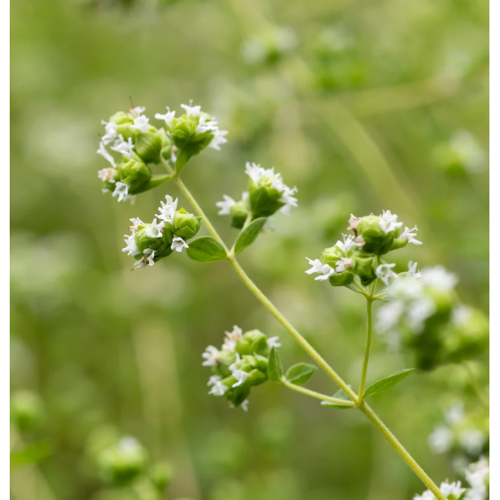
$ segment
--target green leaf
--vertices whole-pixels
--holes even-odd
[[[216,241],[212,236],[201,236],[189,242],[189,247],[186,251],[188,256],[193,260],[199,262],[213,262],[227,258],[226,253],[221,244]]]
[[[280,358],[279,351],[274,347],[272,347],[269,355],[268,372],[268,379],[274,382],[279,382],[283,377],[283,371]]]
[[[267,218],[263,217],[254,220],[240,232],[237,239],[235,243],[234,249],[235,255],[241,252],[255,241],[262,230],[266,222]]]
[[[309,364],[303,363],[299,363],[289,368],[285,376],[286,380],[291,383],[297,385],[302,385],[307,382],[317,369],[317,367]]]
[[[410,369],[405,369],[394,373],[385,378],[382,379],[369,386],[364,393],[364,398],[384,391],[394,386],[400,382],[413,372],[415,370],[412,368]]]
[[[328,401],[322,401],[321,404],[326,407],[329,408],[345,410],[352,409],[355,407],[351,405],[343,405],[339,403],[335,403]],[[341,400],[345,400],[347,402],[352,403],[352,401],[350,397],[341,389],[340,388],[333,396],[333,397]]]

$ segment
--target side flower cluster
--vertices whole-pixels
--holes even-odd
[[[488,321],[482,313],[459,302],[455,289],[458,280],[454,274],[450,273],[440,265],[432,268],[423,269],[421,273],[409,273],[392,283],[386,290],[386,298],[390,301],[379,308],[376,320],[376,327],[379,332],[386,335],[389,345],[397,348],[401,347],[414,353],[417,366],[423,369],[431,369],[442,363],[457,362],[475,357],[486,351],[488,347]]]
[[[222,201],[216,203],[216,206],[220,208],[219,215],[231,215],[231,226],[241,229],[249,217],[252,220],[263,217],[270,217],[278,211],[290,215],[291,209],[298,206],[298,201],[295,195],[298,191],[296,187],[291,188],[283,182],[281,174],[275,173],[274,168],[266,169],[254,163],[247,162],[245,172],[249,177],[249,190],[242,193],[242,198],[238,202],[225,194]]]
[[[201,110],[200,106],[180,105],[186,112],[176,119],[175,112],[167,108],[167,114],[156,113],[155,118],[163,121],[166,126],[158,128],[152,125],[149,118],[145,115],[146,107],[134,107],[128,112],[117,112],[106,121],[102,121],[106,132],[101,139],[97,153],[107,160],[110,166],[99,171],[98,176],[104,183],[103,192],[110,192],[119,201],[124,201],[139,193],[147,191],[170,179],[169,175],[153,175],[150,164],[157,164],[166,160],[172,160],[178,172],[191,157],[207,147],[220,150],[220,145],[226,142],[225,136],[228,132],[219,130],[217,120]]]
[[[368,285],[378,278],[386,285],[399,276],[393,270],[395,264],[386,262],[383,257],[388,252],[402,248],[409,243],[418,245],[422,243],[416,239],[417,228],[410,229],[406,226],[403,230],[403,223],[398,220],[398,216],[389,211],[385,211],[379,216],[371,215],[359,218],[351,214],[348,229],[352,231],[352,235],[344,235],[343,241],[337,241],[335,245],[324,250],[320,259],[307,259],[311,267],[306,274],[319,274],[315,279],[321,281],[328,280],[332,286],[345,286],[351,284],[357,276],[362,285]],[[416,274],[416,264],[410,263],[408,274]]]
[[[442,424],[438,425],[428,437],[428,442],[431,449],[434,453],[441,454],[447,453],[452,454],[455,463],[468,462],[471,460],[479,458],[488,448],[488,420],[486,416],[479,412],[471,413],[470,415],[466,415],[462,404],[454,404],[448,408],[445,414],[445,420]]]
[[[232,331],[225,333],[224,341],[220,349],[209,345],[202,355],[204,360],[202,366],[211,367],[213,373],[207,384],[210,388],[209,394],[216,396],[224,396],[234,407],[241,406],[246,411],[248,407],[248,398],[252,387],[262,384],[268,380],[267,372],[269,351],[271,347],[279,347],[278,337],[268,337],[258,330],[252,330],[244,333],[238,326],[234,326]]]
[[[155,262],[169,255],[174,251],[181,252],[185,248],[189,247],[187,241],[195,236],[199,230],[202,218],[189,213],[183,209],[177,210],[178,200],[166,195],[166,203],[162,202],[158,210],[159,211],[152,223],[146,224],[138,218],[131,219],[132,224],[129,228],[132,234],[125,236],[126,247],[122,251],[134,257],[136,261],[134,267],[141,268],[148,265],[153,266]]]

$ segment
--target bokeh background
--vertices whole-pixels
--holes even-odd
[[[19,500],[138,498],[109,488],[92,459],[91,446],[103,435],[135,436],[147,450],[151,463],[165,461],[173,470],[167,498],[222,500],[404,500],[424,487],[361,413],[326,410],[316,402],[269,383],[253,391],[248,412],[228,408],[226,400],[207,396],[208,369],[201,367],[201,354],[208,344],[220,345],[224,331],[237,324],[245,330],[255,328],[281,338],[284,363],[308,361],[284,330],[241,284],[224,262],[204,266],[177,255],[152,267],[130,273],[131,259],[120,252],[130,217],[150,218],[165,193],[179,195],[169,183],[139,197],[134,207],[101,194],[97,171],[107,165],[95,154],[102,131],[100,120],[133,105],[145,105],[150,115],[192,100],[219,118],[220,127],[230,132],[222,152],[208,151],[191,160],[184,178],[228,242],[236,235],[214,205],[225,193],[236,197],[245,189],[244,162],[252,161],[277,168],[289,185],[299,187],[299,208],[272,221],[277,231],[265,235],[240,258],[248,273],[339,373],[357,386],[364,342],[364,303],[358,295],[314,281],[303,272],[308,268],[305,257],[315,258],[345,231],[348,215],[393,210],[409,226],[418,225],[424,245],[397,252],[401,271],[411,259],[423,267],[441,263],[460,277],[459,292],[462,300],[488,313],[488,5],[486,1],[450,0],[353,0],[275,1],[17,0],[11,4],[11,113],[12,390],[27,390],[40,398],[44,417],[38,427],[26,434],[13,429],[13,447],[19,463],[12,470],[12,498]],[[444,366],[431,373],[419,373],[372,403],[383,419],[436,481],[455,477],[448,460],[430,452],[426,438],[442,416],[443,408],[458,395],[468,408],[477,406],[463,366]],[[388,351],[378,336],[374,341],[369,380],[408,366],[408,358]],[[482,391],[487,383],[486,359],[470,366]],[[318,372],[310,386],[330,394],[335,390],[328,379]]]

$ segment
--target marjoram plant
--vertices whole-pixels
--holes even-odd
[[[257,329],[244,332],[237,326],[225,334],[221,349],[209,345],[203,355],[203,365],[210,369],[209,394],[224,398],[233,406],[247,410],[251,391],[269,381],[318,400],[327,409],[361,411],[383,435],[428,489],[413,500],[485,500],[489,496],[489,460],[483,456],[462,471],[469,486],[463,487],[460,481],[436,484],[382,421],[366,400],[398,384],[413,372],[414,368],[399,371],[368,385],[367,377],[374,320],[372,309],[375,302],[381,302],[376,318],[376,329],[386,335],[388,342],[413,354],[416,369],[430,370],[444,363],[458,363],[485,352],[488,346],[488,324],[480,313],[461,304],[455,291],[456,277],[440,266],[419,271],[416,262],[410,262],[407,271],[397,273],[387,256],[409,244],[422,245],[417,239],[417,228],[409,229],[388,209],[380,215],[350,216],[347,228],[351,233],[322,251],[319,259],[308,259],[310,267],[305,273],[315,275],[315,280],[346,289],[361,296],[366,302],[366,344],[358,391],[354,390],[294,327],[248,276],[237,260],[237,255],[251,246],[266,228],[269,218],[279,211],[288,214],[297,206],[297,189],[287,186],[278,172],[247,162],[248,189],[238,201],[226,195],[216,204],[220,215],[229,215],[231,226],[239,231],[233,246],[226,245],[181,178],[181,173],[191,158],[207,148],[219,149],[227,140],[216,119],[190,103],[182,106],[184,113],[179,116],[168,108],[166,113],[154,115],[162,126],[151,125],[143,107],[136,107],[127,112],[118,112],[109,118],[97,152],[111,164],[97,173],[104,185],[103,190],[121,202],[168,182],[174,182],[195,213],[179,207],[178,199],[167,195],[150,223],[137,218],[131,219],[124,252],[133,257],[135,269],[157,264],[159,260],[184,251],[191,260],[204,263],[226,260],[242,282],[293,337],[316,364],[298,363],[285,371],[281,365],[278,337],[269,337]],[[339,390],[332,395],[321,394],[303,386],[319,367],[330,377]],[[159,164],[166,170],[165,175],[153,175],[151,166]],[[197,236],[203,223],[211,235]],[[443,432],[433,443],[443,445]]]

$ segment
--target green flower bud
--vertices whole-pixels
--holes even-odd
[[[378,216],[371,215],[362,217],[357,226],[357,232],[363,239],[365,243],[362,248],[363,252],[374,253],[381,255],[387,253],[392,247],[394,240],[394,232],[390,231],[386,234],[380,226],[380,222],[381,218]]]
[[[268,379],[267,374],[257,369],[252,369],[254,370],[250,371],[244,383],[250,386],[256,386],[261,384],[267,381]]]
[[[243,334],[243,339],[249,344],[250,348],[250,352],[253,354],[259,354],[263,355],[268,353],[267,336],[258,330],[252,330]]]
[[[163,144],[162,138],[160,134],[155,132],[138,133],[135,139],[135,151],[142,159],[146,163],[150,162],[159,163],[160,159],[160,154],[162,150]]]
[[[172,143],[170,139],[163,128],[162,128],[158,130],[158,134],[160,135],[162,142],[161,152],[161,156],[166,160],[170,160],[172,153]]]
[[[380,260],[375,256],[367,256],[363,253],[355,253],[352,257],[353,265],[352,270],[355,274],[359,276],[361,283],[365,286],[373,282],[377,277],[375,272],[377,268],[380,264]]]
[[[329,282],[332,286],[344,286],[348,285],[352,283],[354,279],[354,275],[352,272],[346,271],[345,272],[333,274],[328,278]]]
[[[131,123],[129,124],[133,124],[133,119],[130,114],[121,111],[116,113],[110,117],[109,121],[114,123],[118,125],[126,124]]]
[[[200,228],[202,217],[198,217],[194,215],[189,213],[184,209],[180,209],[175,215],[173,224],[174,230],[174,234],[181,237],[186,240],[191,238],[195,236],[198,232]]]
[[[268,358],[265,356],[260,355],[255,353],[254,357],[256,361],[256,368],[262,372],[267,376],[268,368]]]
[[[40,427],[44,420],[44,413],[43,404],[40,398],[36,393],[29,391],[18,391],[13,394],[11,398],[10,409],[10,414],[11,422],[21,431],[30,431],[35,430]]]
[[[98,458],[98,464],[103,478],[110,483],[116,485],[125,485],[131,482],[145,471],[147,460],[147,455],[146,451],[136,439],[129,437],[121,439],[116,445],[103,451]]]
[[[116,169],[118,173],[119,181],[128,185],[128,193],[132,195],[139,191],[141,187],[147,184],[152,177],[152,173],[149,167],[141,160],[134,158],[128,158],[124,157],[122,162]]]
[[[249,213],[249,209],[244,201],[239,201],[231,206],[229,210],[231,214],[231,226],[238,229],[242,229],[247,219]]]
[[[257,184],[251,179],[249,190],[250,195],[249,197],[251,210],[254,218],[264,217],[268,217],[272,215],[281,208],[286,204],[280,201],[282,195],[281,191],[269,185],[261,185],[266,182],[264,181]]]
[[[225,350],[220,350],[217,356],[216,365],[212,367],[215,374],[225,378],[231,376],[231,370],[229,370],[229,366],[233,364],[236,360],[236,356],[234,352],[229,351]]]
[[[250,393],[251,387],[245,384],[235,387],[231,387],[224,395],[227,400],[236,407],[240,406],[248,397]]]
[[[345,257],[344,253],[340,247],[336,245],[325,249],[324,249],[321,255],[321,260],[323,264],[327,264],[334,269],[336,265],[340,258]]]

